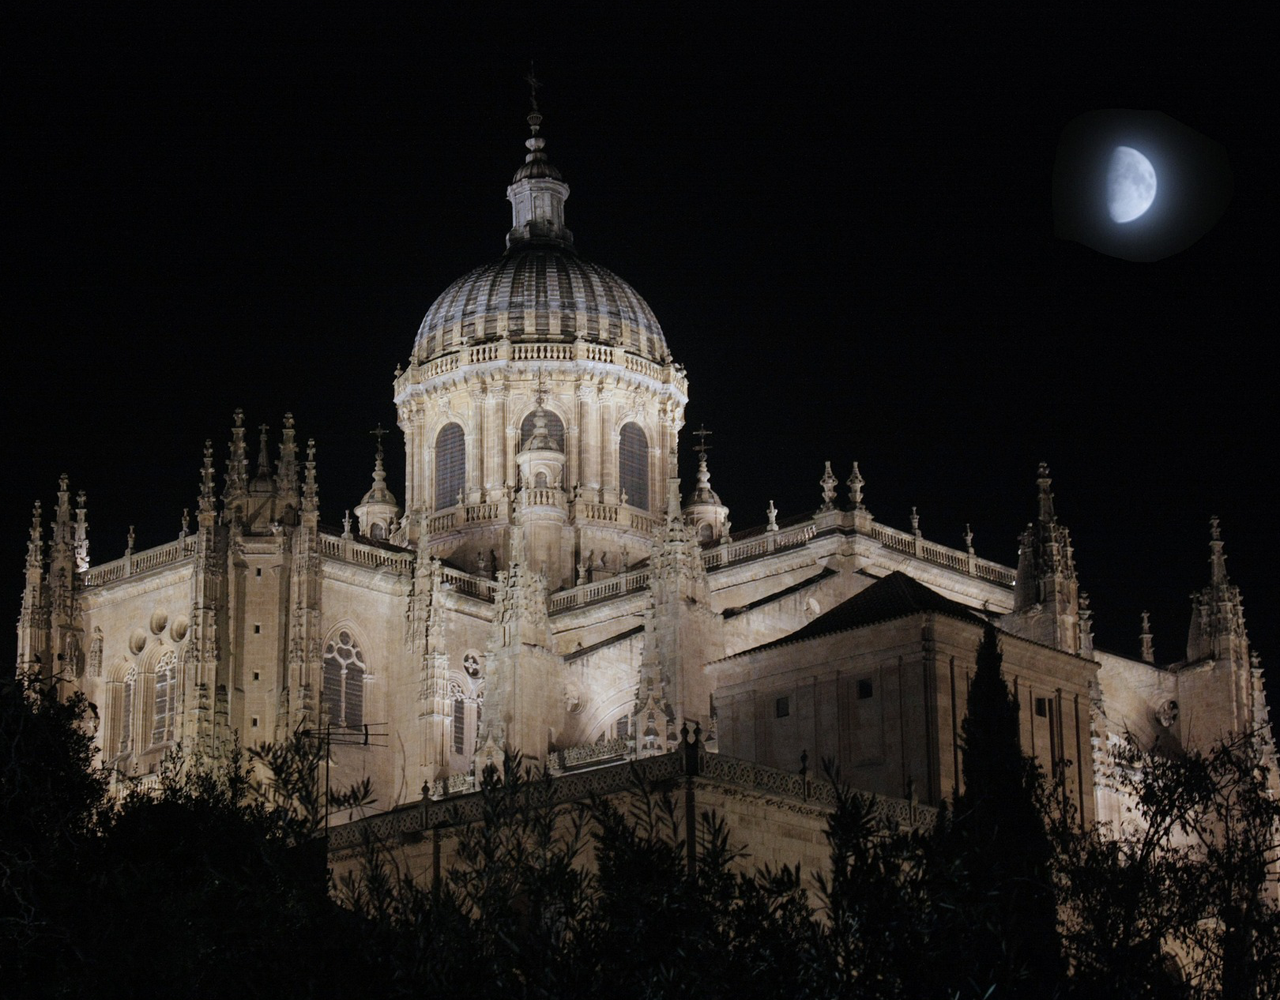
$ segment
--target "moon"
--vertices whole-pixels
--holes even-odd
[[[1107,201],[1110,218],[1117,223],[1128,223],[1142,216],[1150,207],[1154,200],[1157,189],[1157,180],[1155,170],[1147,157],[1137,150],[1127,146],[1116,146],[1112,152],[1107,173]]]

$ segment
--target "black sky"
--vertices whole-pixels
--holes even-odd
[[[68,10],[15,16],[7,33],[4,196],[9,287],[3,309],[12,393],[6,547],[15,614],[31,501],[52,503],[58,472],[88,492],[94,561],[118,557],[131,523],[143,548],[176,536],[182,507],[194,505],[203,439],[213,437],[221,470],[232,409],[277,431],[285,409],[319,445],[322,517],[335,525],[368,486],[374,423],[393,424],[390,381],[431,301],[455,277],[499,253],[510,218],[504,190],[523,153],[527,60],[536,59],[549,152],[573,188],[566,212],[580,251],[628,279],[651,304],[692,383],[688,422],[713,429],[712,478],[738,529],[760,523],[769,499],[787,516],[817,507],[824,459],[843,480],[858,459],[874,515],[901,528],[916,504],[926,537],[957,546],[970,521],[979,554],[1012,563],[1019,529],[1032,516],[1036,462],[1048,461],[1103,647],[1136,654],[1139,611],[1151,610],[1160,660],[1181,656],[1191,591],[1207,582],[1207,517],[1221,516],[1231,574],[1244,591],[1251,638],[1276,679],[1277,542],[1271,516],[1276,185],[1269,33],[1259,19],[1161,21],[1153,8],[1118,12],[951,17],[782,14],[780,6],[606,16],[456,5],[444,15],[309,17],[179,15],[157,6],[109,16]],[[1152,265],[1112,259],[1054,237],[1049,184],[1059,132],[1078,113],[1112,107],[1160,110],[1227,147],[1236,194],[1218,226],[1187,252]],[[402,498],[401,456],[390,478]]]

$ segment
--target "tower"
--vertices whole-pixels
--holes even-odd
[[[511,565],[513,528],[521,524],[528,568],[544,576],[549,591],[620,574],[646,553],[665,508],[666,456],[675,448],[687,400],[687,380],[673,359],[652,310],[627,282],[579,254],[563,215],[570,188],[548,156],[535,101],[525,159],[506,190],[513,216],[503,255],[456,280],[434,302],[420,326],[408,366],[395,380],[395,404],[406,444],[405,519],[392,538],[472,572],[491,573]]]
[[[1019,555],[1015,586],[1013,612],[1002,620],[1002,627],[1013,633],[1073,654],[1082,654],[1080,597],[1073,549],[1068,529],[1057,520],[1048,466],[1041,462],[1037,478],[1038,508],[1036,520],[1028,524],[1019,539]]]

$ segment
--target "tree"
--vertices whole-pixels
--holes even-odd
[[[1058,935],[1052,845],[1046,827],[1042,771],[1021,749],[1018,707],[1001,673],[1002,660],[995,628],[987,624],[977,650],[975,673],[969,689],[967,714],[962,726],[962,789],[956,797],[950,821],[939,832],[934,863],[961,898],[956,901],[957,920],[947,933],[961,951],[956,960],[971,968],[973,982],[995,984],[1004,996],[1050,997],[1063,972]]]

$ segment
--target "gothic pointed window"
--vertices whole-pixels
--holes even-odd
[[[627,502],[632,506],[643,509],[649,509],[649,448],[646,434],[636,423],[627,423],[621,429],[619,445],[619,483],[627,498]]]
[[[544,409],[543,413],[545,417],[547,434],[554,444],[555,448],[563,453],[565,449],[564,441],[565,435],[563,422],[555,413]],[[520,432],[520,448],[523,449],[527,446],[535,431],[535,422],[536,410],[525,416],[521,423]]]
[[[457,505],[459,495],[465,487],[465,437],[462,427],[455,422],[444,426],[437,435],[435,450],[435,506],[438,511]]]
[[[336,728],[359,729],[363,724],[363,685],[367,668],[361,651],[350,631],[342,630],[326,644],[323,663],[322,704],[329,724]]]
[[[119,725],[117,733],[117,753],[122,754],[129,752],[132,747],[133,702],[135,694],[137,673],[136,667],[131,665],[128,669],[118,690],[119,702]]]
[[[154,746],[172,741],[174,737],[177,695],[176,685],[177,677],[177,654],[170,650],[162,656],[155,669],[151,743]]]

